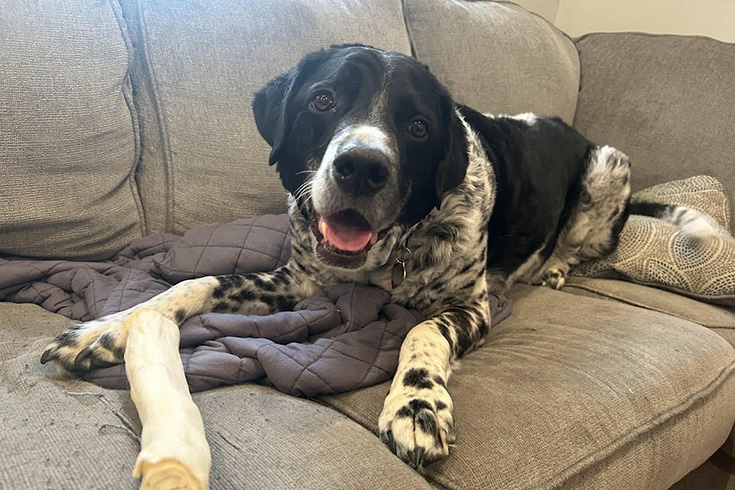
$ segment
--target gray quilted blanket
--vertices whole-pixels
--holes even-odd
[[[255,381],[269,384],[286,393],[310,397],[347,391],[389,380],[395,372],[401,342],[411,327],[423,319],[421,314],[390,303],[388,293],[380,289],[353,284],[339,284],[301,302],[291,311],[265,316],[212,313],[191,317],[181,327],[181,356],[191,391],[199,391],[220,386]],[[136,241],[107,262],[80,262],[0,257],[0,301],[35,303],[50,311],[81,321],[86,321],[131,307],[152,297],[182,280],[209,275],[268,271],[286,263],[290,252],[287,216],[271,215],[219,225],[202,225],[181,236],[166,234],[153,235]],[[115,389],[127,389],[124,365],[91,371],[85,378],[102,386]],[[491,301],[493,325],[510,315],[511,303],[502,296]]]

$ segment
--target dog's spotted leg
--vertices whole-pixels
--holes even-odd
[[[572,210],[568,221],[558,236],[553,252],[531,283],[539,283],[557,290],[564,288],[570,268],[586,260],[605,256],[615,248],[620,231],[627,219],[630,193],[630,164],[627,156],[614,148],[606,146],[591,151],[586,171],[581,180],[582,187],[578,201]]]
[[[186,319],[195,315],[210,312],[237,312],[262,315],[290,309],[299,301],[316,291],[316,285],[308,281],[296,280],[288,265],[272,272],[206,277],[184,281],[149,300],[132,308],[89,322],[69,327],[55,338],[47,347],[41,358],[42,364],[54,360],[67,370],[74,372],[85,372],[91,369],[123,362],[127,333],[123,320],[133,312],[141,308],[152,308],[179,325]]]
[[[416,468],[447,456],[449,452],[449,445],[454,442],[453,403],[446,386],[451,373],[451,361],[460,356],[482,341],[488,332],[490,323],[489,312],[486,304],[467,308],[455,308],[418,325],[411,330],[402,344],[398,368],[379,419],[379,431],[381,440],[401,459]]]

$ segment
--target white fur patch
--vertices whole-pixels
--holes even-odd
[[[709,216],[695,209],[682,206],[673,206],[662,215],[659,218],[677,226],[684,233],[701,240],[706,240],[721,233],[719,225]]]

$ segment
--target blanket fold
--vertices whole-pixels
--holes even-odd
[[[210,313],[189,318],[181,327],[180,352],[190,390],[199,391],[222,386],[256,381],[269,384],[286,393],[311,397],[348,391],[389,380],[395,372],[402,340],[411,328],[423,319],[421,314],[391,303],[389,293],[377,288],[353,284],[339,284],[300,302],[293,310],[266,316]],[[183,280],[208,275],[256,272],[272,270],[286,263],[290,252],[287,215],[265,216],[219,225],[202,225],[191,230],[182,237],[169,234],[152,235],[135,241],[107,262],[86,262],[30,260],[19,258],[0,258],[0,301],[35,303],[48,310],[79,321],[87,321],[126,309],[147,300]],[[128,385],[123,364],[93,371],[85,375],[85,379],[107,388],[127,389]],[[491,315],[494,325],[510,315],[511,303],[505,297],[491,297]]]

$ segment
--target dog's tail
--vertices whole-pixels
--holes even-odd
[[[630,214],[648,216],[660,219],[676,226],[681,229],[681,231],[698,239],[705,240],[722,233],[721,227],[708,215],[700,211],[693,208],[683,206],[646,202],[636,202],[630,204]]]

